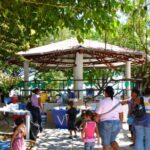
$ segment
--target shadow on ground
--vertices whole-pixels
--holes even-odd
[[[41,138],[37,139],[37,144],[35,149],[42,150],[82,150],[84,149],[83,145],[84,146],[82,142],[81,143],[80,133],[78,133],[78,138],[69,139],[69,134],[67,130],[59,129],[45,129],[41,135],[40,133],[40,137]],[[123,128],[118,136],[117,140],[118,144],[119,142],[120,150],[132,150],[135,148],[128,146],[132,143],[131,142],[128,137],[128,127],[126,123],[125,125],[124,123]],[[100,150],[101,146],[95,145],[95,150]]]

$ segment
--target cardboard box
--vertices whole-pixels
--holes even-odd
[[[56,128],[56,126],[54,122],[54,121],[51,110],[48,110],[47,113],[47,127],[50,128]]]

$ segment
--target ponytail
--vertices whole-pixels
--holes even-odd
[[[105,90],[105,91],[112,100],[113,100],[114,92],[113,88],[111,86],[107,86]]]

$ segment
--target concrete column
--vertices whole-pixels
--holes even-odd
[[[76,64],[73,71],[74,71],[74,79],[77,80],[82,80],[82,81],[75,81],[74,84],[74,90],[83,90],[83,59],[83,54],[77,52],[76,54],[76,58],[75,63]],[[77,98],[83,99],[83,91],[81,91],[80,93],[79,91],[79,95],[77,91],[76,94],[76,95],[80,97]]]
[[[131,79],[131,61],[127,61],[126,63],[125,70],[125,75],[126,79]],[[131,84],[129,80],[128,83],[129,81],[129,86],[127,90],[127,96],[130,97],[131,97]]]
[[[30,62],[26,61],[24,63],[24,84],[25,82],[24,87],[25,93],[24,91],[24,96],[28,96],[29,94],[28,87],[27,83],[29,83],[26,81],[29,81],[29,63]]]

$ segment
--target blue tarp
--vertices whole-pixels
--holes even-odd
[[[9,150],[10,148],[10,141],[0,141],[0,150]]]
[[[65,129],[67,129],[67,120],[66,116],[67,118],[66,112],[67,114],[67,110],[63,109],[59,108],[61,109],[52,109],[52,113],[55,125],[56,125],[56,128]]]

